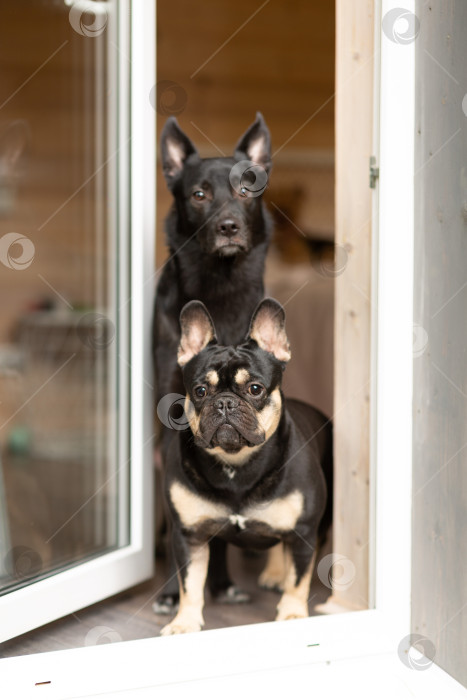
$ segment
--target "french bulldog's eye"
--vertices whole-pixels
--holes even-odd
[[[263,392],[263,388],[260,384],[255,383],[251,384],[250,384],[248,388],[248,392],[253,396],[258,396]]]
[[[195,191],[193,194],[193,198],[197,201],[203,201],[206,197],[205,193],[203,191],[199,190],[200,191]]]
[[[195,388],[194,392],[196,397],[200,398],[204,398],[206,396],[207,390],[205,386],[199,386]]]
[[[242,186],[239,191],[239,193],[242,197],[246,197],[248,193],[248,189]]]

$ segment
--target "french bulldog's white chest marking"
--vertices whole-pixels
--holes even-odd
[[[296,490],[284,497],[275,499],[269,502],[241,509],[240,513],[235,513],[226,506],[207,499],[194,493],[178,482],[174,482],[170,488],[170,497],[184,527],[191,528],[196,527],[207,521],[228,521],[242,530],[248,528],[248,522],[260,522],[269,526],[273,529],[279,531],[288,531],[293,530],[302,512],[304,500],[303,495],[300,491]]]
[[[188,528],[197,526],[204,522],[211,520],[223,520],[228,518],[232,511],[225,506],[214,502],[194,493],[178,482],[174,482],[170,488],[170,497],[183,525]]]
[[[300,516],[303,511],[304,499],[303,495],[300,491],[296,490],[284,497],[275,499],[269,502],[248,508],[243,511],[244,517],[249,520],[260,522],[268,525],[275,530],[284,531],[289,531],[294,529]]]

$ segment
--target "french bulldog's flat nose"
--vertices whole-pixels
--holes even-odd
[[[238,407],[239,403],[238,399],[233,396],[222,396],[217,398],[214,404],[215,408],[219,410],[222,413],[226,413],[233,410]]]
[[[218,223],[217,228],[217,232],[222,235],[229,236],[233,236],[239,232],[240,227],[239,222],[232,218],[228,218]]]

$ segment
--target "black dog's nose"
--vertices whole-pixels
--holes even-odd
[[[233,396],[224,396],[217,398],[214,404],[215,408],[219,410],[222,414],[233,410],[238,407],[239,403],[238,399]]]
[[[218,233],[227,236],[234,236],[240,230],[239,222],[232,218],[227,218],[219,223],[217,226]]]

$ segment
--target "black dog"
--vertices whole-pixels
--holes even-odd
[[[299,401],[283,399],[281,388],[282,373],[290,355],[285,329],[284,311],[278,302],[265,298],[254,313],[246,340],[236,347],[218,345],[212,320],[205,306],[197,300],[187,303],[181,314],[182,333],[178,355],[187,393],[185,407],[190,429],[179,433],[170,445],[165,475],[167,499],[170,505],[173,524],[173,544],[180,584],[180,607],[175,619],[160,632],[165,635],[200,630],[203,624],[204,587],[209,563],[209,541],[215,537],[242,547],[267,548],[277,545],[275,555],[260,579],[263,585],[281,585],[284,590],[277,609],[277,620],[308,616],[308,596],[318,537],[330,523],[332,482],[332,430],[330,422],[317,410]],[[285,563],[283,573],[277,574],[278,560]]]
[[[158,283],[154,312],[153,335],[157,405],[167,394],[184,394],[182,376],[176,360],[180,338],[179,317],[184,304],[198,298],[207,305],[213,317],[220,341],[227,345],[240,343],[245,336],[252,312],[264,295],[263,282],[264,263],[271,231],[270,219],[263,204],[261,195],[265,188],[270,167],[270,135],[262,116],[258,113],[255,121],[237,143],[233,157],[201,158],[193,144],[180,128],[174,117],[168,119],[161,136],[161,152],[165,178],[174,198],[173,206],[166,220],[166,228],[169,257]],[[234,601],[243,599],[242,593],[233,587],[226,568],[224,543],[213,541],[213,563],[210,573],[211,591],[220,597],[227,592],[227,599]],[[155,607],[157,612],[167,612],[172,604],[176,604],[178,595],[177,584],[174,578],[172,585],[168,584]],[[163,428],[161,447],[163,463],[168,444],[173,436],[174,430]]]
[[[179,318],[181,310],[188,301],[198,299],[207,305],[215,322],[220,341],[226,344],[237,344],[244,338],[252,312],[264,295],[263,281],[264,263],[270,236],[270,219],[261,200],[270,166],[270,135],[262,116],[258,112],[256,120],[238,142],[232,158],[201,158],[193,144],[179,127],[175,118],[169,118],[162,132],[161,147],[164,174],[174,198],[173,206],[166,220],[166,227],[169,255],[157,287],[154,318],[154,342],[157,400],[171,392],[184,391],[176,356],[180,337]]]

